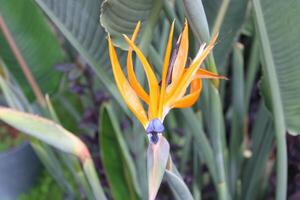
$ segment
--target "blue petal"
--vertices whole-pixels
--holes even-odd
[[[147,128],[146,127],[146,132],[149,133],[155,132],[156,133],[163,133],[164,129],[164,127],[162,123],[159,119],[155,118],[156,119],[151,120]]]

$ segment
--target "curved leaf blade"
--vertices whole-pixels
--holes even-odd
[[[193,200],[193,197],[185,183],[174,173],[172,171],[166,170],[166,174],[165,176],[168,183],[174,195],[175,196],[179,199],[189,200]]]
[[[73,154],[83,160],[87,157],[89,157],[89,152],[87,148],[81,140],[71,133],[63,128],[63,127],[45,118],[40,117],[36,115],[26,113],[17,111],[13,109],[2,107],[0,107],[0,119],[15,128],[46,143],[64,152]]]
[[[184,182],[181,176],[173,162],[171,156],[169,156],[169,159],[167,164],[165,173],[165,177],[175,198],[175,199],[182,200],[182,199],[187,200],[192,200],[194,199],[188,187]]]
[[[265,74],[270,72],[269,67],[275,72],[271,78],[278,82],[269,87],[276,87],[280,102],[283,108],[284,119],[287,130],[292,134],[300,134],[300,126],[299,122],[300,116],[300,78],[299,80],[300,72],[299,62],[300,60],[300,51],[299,53],[300,44],[298,37],[300,33],[300,27],[293,25],[300,20],[299,11],[300,13],[300,6],[299,2],[294,0],[286,2],[284,1],[273,1],[268,0],[264,1],[255,1],[256,3],[254,8],[257,10],[257,5],[260,5],[262,15],[256,18],[258,25],[258,30],[260,34],[262,48],[264,55],[264,60],[266,63],[266,67]],[[263,90],[265,96],[268,97],[267,91]],[[287,14],[282,15],[283,11]]]
[[[34,137],[64,152],[68,153],[73,154],[79,158],[83,166],[83,169],[93,191],[95,199],[100,200],[106,200],[105,195],[101,186],[88,149],[84,143],[77,137],[59,125],[50,120],[35,115],[17,111],[9,108],[0,107],[0,120],[1,120],[13,127],[24,133]],[[35,145],[39,153],[46,153],[43,149]],[[48,162],[50,160],[43,160]],[[42,154],[39,156],[43,156]]]

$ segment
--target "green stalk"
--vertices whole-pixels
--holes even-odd
[[[163,9],[169,21],[172,22],[174,19],[175,21],[175,25],[174,30],[176,34],[180,34],[181,30],[181,26],[182,27],[175,12],[174,5],[172,8],[171,2],[167,0],[163,0]]]
[[[221,5],[212,30],[212,36],[220,32],[221,26],[224,20],[225,15],[228,8],[228,6],[230,2],[230,0],[223,0],[222,4]],[[208,69],[213,72],[215,73],[219,73],[218,72],[213,55],[212,53],[211,53],[208,58]],[[217,87],[219,86],[219,80],[217,79],[213,80],[212,79],[213,84]],[[207,40],[206,42],[208,42]]]
[[[100,182],[98,178],[98,176],[95,169],[92,159],[89,157],[90,158],[86,158],[83,162],[82,160],[83,170],[91,187],[94,194],[95,199],[98,200],[107,200],[107,199],[103,191],[101,185],[100,187]]]
[[[254,35],[253,41],[249,58],[248,67],[246,78],[245,87],[245,110],[248,111],[249,104],[250,100],[252,87],[259,67],[259,46],[258,39],[256,35]]]
[[[229,186],[232,196],[236,194],[237,182],[241,167],[242,155],[243,149],[242,145],[245,132],[245,122],[244,89],[244,73],[243,50],[243,46],[239,43],[234,46],[232,64],[233,62],[233,67],[232,72],[233,70],[232,89],[232,113],[230,141],[230,145],[229,149],[230,153],[229,166]]]
[[[227,11],[229,3],[230,3],[230,0],[223,0],[223,1],[220,7],[218,14],[214,23],[212,34],[213,35],[219,32],[222,24],[224,20],[225,15]]]
[[[188,109],[180,110],[186,120],[187,124],[188,122],[188,127],[190,127],[191,132],[193,135],[195,141],[198,145],[199,151],[201,153],[200,157],[203,158],[203,159],[208,167],[210,173],[217,188],[218,180],[218,175],[216,166],[214,162],[214,157],[213,150],[210,144],[208,139],[203,130],[201,123],[199,123],[199,120],[194,113],[192,109]]]
[[[268,37],[261,5],[259,0],[253,0],[253,2],[258,30],[260,36],[261,46],[264,56],[266,65],[265,65],[264,69],[266,72],[265,74],[269,84],[270,90],[272,108],[275,125],[275,135],[277,146],[277,151],[276,155],[277,161],[276,166],[277,178],[276,200],[281,200],[286,199],[287,185],[287,154],[285,134],[286,128],[284,118],[283,103],[280,95],[279,86],[277,75],[275,69],[275,65],[271,48],[270,47],[270,42]]]
[[[208,83],[209,91],[209,101],[210,99],[209,108],[209,115],[208,113],[209,119],[208,126],[210,133],[214,154],[214,158],[215,164],[217,171],[218,180],[217,181],[217,187],[219,199],[223,200],[227,200],[231,199],[228,189],[228,185],[226,180],[225,155],[228,152],[225,148],[225,133],[224,120],[222,112],[222,108],[219,93],[217,89],[212,85]]]
[[[85,194],[87,195],[87,199],[92,200],[94,199],[91,189],[87,182],[86,178],[81,168],[78,160],[74,157],[65,153],[61,153],[60,156],[62,160],[71,172],[73,177],[74,178],[75,178],[76,183],[84,189]],[[60,124],[62,124],[61,123],[58,117],[50,99],[48,95],[46,95],[45,100],[46,100],[47,110],[45,111],[48,111],[51,119]]]

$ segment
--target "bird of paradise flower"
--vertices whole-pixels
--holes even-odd
[[[141,25],[140,21],[137,24],[131,39],[123,35],[129,46],[127,58],[127,68],[128,80],[122,70],[110,36],[108,37],[109,47],[109,53],[113,72],[116,84],[121,94],[129,108],[143,125],[149,137],[151,143],[156,144],[164,130],[163,121],[168,112],[173,108],[186,108],[191,106],[196,102],[200,95],[202,87],[202,78],[213,79],[227,79],[224,77],[200,68],[200,66],[213,48],[217,38],[216,34],[207,45],[205,43],[201,45],[196,56],[187,67],[189,42],[188,35],[188,24],[186,20],[183,30],[176,44],[176,48],[171,53],[174,28],[174,21],[171,26],[163,63],[161,83],[159,83],[151,66],[139,48],[134,44]],[[147,78],[149,90],[148,94],[138,81],[133,68],[132,53],[134,51],[141,62]],[[148,112],[146,112],[140,99],[148,106]],[[186,93],[189,88],[188,95]]]

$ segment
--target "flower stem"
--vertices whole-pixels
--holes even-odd
[[[287,151],[285,134],[286,130],[286,126],[284,116],[284,111],[283,104],[280,91],[279,82],[276,71],[276,65],[274,59],[269,37],[260,0],[254,0],[253,3],[258,32],[260,37],[261,47],[264,57],[265,65],[263,65],[270,90],[271,104],[274,119],[275,129],[275,136],[277,145],[276,162],[276,171],[277,175],[276,186],[276,200],[286,199],[287,187]]]
[[[30,70],[25,60],[19,50],[13,38],[11,33],[4,20],[2,16],[0,14],[0,28],[2,31],[4,36],[14,55],[26,78],[36,97],[39,104],[43,107],[47,106],[46,105],[46,102],[44,97],[38,85],[30,71]]]
[[[212,34],[213,35],[219,32],[222,24],[224,20],[225,15],[227,11],[229,3],[230,3],[230,0],[223,0],[223,1],[220,7],[218,14],[214,23]]]

